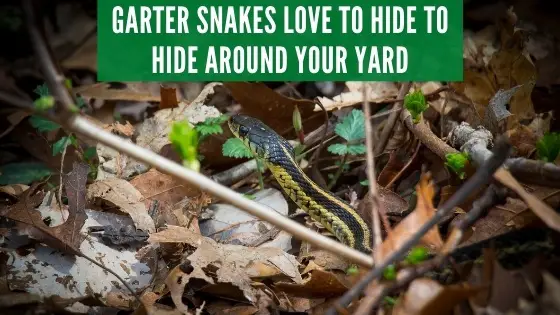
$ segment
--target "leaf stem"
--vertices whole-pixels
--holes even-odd
[[[342,173],[348,157],[348,153],[346,153],[343,157],[339,166],[339,167],[327,186],[328,190],[332,189],[332,188],[336,183],[338,179]]]
[[[263,170],[263,165],[261,160],[255,156],[255,159],[257,163],[257,172],[259,183],[260,190],[263,190],[264,188],[264,182],[262,168]]]

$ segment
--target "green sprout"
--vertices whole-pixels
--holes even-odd
[[[560,134],[555,132],[553,133],[549,133],[545,134],[542,138],[538,140],[536,144],[537,154],[540,159],[546,162],[554,162],[558,156],[560,152]]]
[[[391,264],[392,265],[387,266],[383,272],[383,278],[387,280],[395,280],[396,278],[397,273],[395,265]]]
[[[407,94],[404,99],[404,106],[411,114],[414,123],[418,123],[420,121],[422,114],[429,106],[423,93],[420,90]]]
[[[453,172],[457,174],[460,179],[464,179],[466,175],[464,170],[466,166],[469,162],[469,157],[467,153],[463,152],[461,153],[452,153],[446,154],[446,160],[445,165],[450,168]]]
[[[195,125],[195,129],[199,132],[201,142],[205,137],[216,134],[223,134],[223,129],[221,125],[229,119],[229,115],[221,115],[217,117],[210,117],[206,118],[204,122],[199,123]]]
[[[411,265],[416,265],[424,261],[428,258],[428,251],[425,247],[419,246],[414,248],[409,252],[409,253],[405,259],[406,262]]]
[[[200,171],[200,163],[198,159],[198,150],[199,136],[197,130],[193,127],[192,127],[188,121],[182,121],[180,122],[175,122],[172,127],[169,137],[170,141],[182,160],[184,166],[195,171]]]
[[[366,148],[363,142],[365,138],[365,121],[363,112],[359,110],[353,109],[350,113],[343,118],[335,127],[335,133],[346,141],[345,142],[332,144],[326,149],[333,154],[342,156],[342,161],[339,162],[339,167],[336,173],[332,176],[327,189],[331,189],[347,166],[346,162],[349,155],[356,155],[365,154]]]
[[[359,271],[359,267],[356,265],[350,265],[346,270],[346,274],[350,276],[357,275]]]

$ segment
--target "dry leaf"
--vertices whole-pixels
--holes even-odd
[[[313,114],[314,102],[310,100],[300,99],[293,99],[282,95],[269,88],[264,83],[234,82],[228,82],[223,85],[229,89],[233,97],[242,107],[241,113],[251,116],[260,120],[273,129],[279,132],[292,127],[292,117],[294,109],[297,106],[301,113],[302,119],[306,119]],[[311,125],[309,129],[314,129]],[[324,121],[321,118],[319,122]]]
[[[447,314],[452,311],[455,306],[473,296],[477,294],[481,289],[459,285],[443,286],[436,281],[426,278],[420,278],[413,281],[406,292],[400,303],[396,305],[393,311],[393,315],[420,315]]]
[[[433,205],[434,190],[433,183],[430,178],[429,174],[423,174],[416,189],[417,193],[417,204],[415,210],[399,223],[391,232],[378,249],[375,256],[377,262],[382,261],[395,250],[401,247],[403,243],[407,241],[420,227],[434,215],[436,210]],[[443,244],[437,225],[427,233],[421,239],[422,244],[428,246],[432,250],[439,249]]]
[[[523,186],[515,179],[509,171],[502,167],[494,173],[494,177],[500,181],[505,186],[511,189],[518,194],[532,211],[546,224],[551,228],[557,231],[560,231],[560,214],[554,210],[544,202],[525,190]]]
[[[326,298],[340,295],[347,291],[348,287],[343,282],[340,277],[331,272],[324,271],[319,269],[314,269],[309,272],[309,276],[302,284],[282,283],[276,283],[275,288],[290,295],[301,297],[314,298]]]
[[[294,256],[288,254],[278,248],[266,247],[251,248],[235,245],[221,245],[211,239],[192,232],[185,228],[170,225],[167,230],[151,234],[148,241],[152,243],[165,242],[179,242],[186,243],[197,248],[195,252],[182,261],[192,269],[188,274],[176,270],[169,275],[166,281],[172,292],[172,298],[178,307],[185,285],[193,278],[201,279],[216,286],[206,286],[207,293],[213,290],[223,296],[238,299],[239,295],[235,290],[231,290],[231,286],[240,290],[245,298],[254,304],[258,303],[262,296],[258,289],[252,286],[253,278],[261,278],[265,275],[253,274],[248,273],[261,270],[268,273],[275,268],[279,270],[284,277],[298,283],[302,282],[298,269],[298,263]],[[208,276],[204,270],[212,270],[212,277]],[[229,284],[229,290],[222,289],[224,284]],[[273,275],[278,277],[278,272]],[[266,264],[268,268],[261,266]]]
[[[161,100],[159,107],[161,109],[178,107],[178,102],[176,89],[174,88],[170,88],[162,86],[161,86],[160,90]]]
[[[122,179],[114,178],[99,180],[88,186],[87,200],[102,200],[118,207],[120,211],[129,214],[133,221],[137,229],[139,229],[150,232],[155,230],[155,225],[146,208],[143,195],[130,183]]]
[[[319,97],[318,99],[327,111],[331,111],[340,109],[362,103],[364,98],[363,91],[363,82],[347,82],[346,84],[349,91],[336,96],[331,99],[324,97]],[[366,82],[366,97],[369,103],[380,103],[395,98],[398,92],[398,88],[394,82]],[[323,110],[319,106],[315,106],[315,111],[319,111]]]

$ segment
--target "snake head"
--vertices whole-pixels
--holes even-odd
[[[291,151],[293,150],[290,144],[273,130],[258,119],[243,115],[233,115],[228,122],[229,127],[234,135],[243,141],[246,146],[257,156],[261,158],[267,159],[270,157],[279,156],[273,151],[280,150],[280,146],[284,146]]]

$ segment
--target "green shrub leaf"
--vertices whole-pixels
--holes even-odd
[[[241,139],[237,138],[230,138],[223,144],[222,151],[223,155],[228,157],[239,158],[252,158],[253,156],[252,152],[245,145]]]

